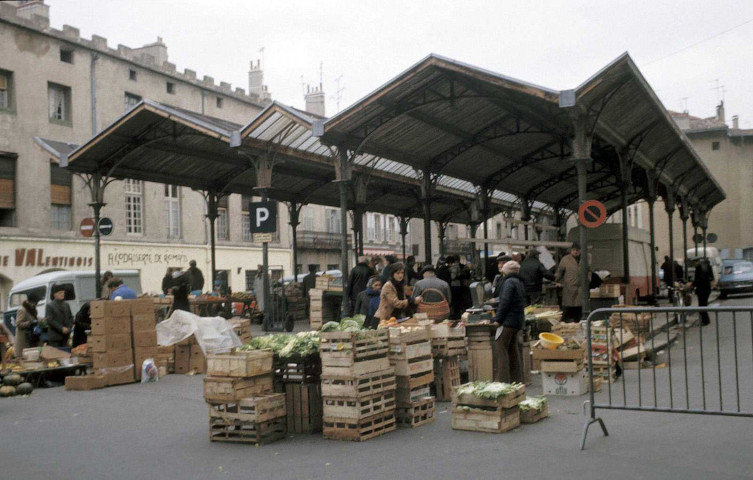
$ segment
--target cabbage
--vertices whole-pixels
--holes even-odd
[[[455,391],[458,395],[469,394],[480,398],[494,400],[516,392],[522,385],[521,383],[514,383],[510,384],[497,382],[489,382],[477,381],[456,387]]]
[[[330,321],[325,324],[321,327],[321,332],[337,331],[341,328],[339,322],[334,321]]]

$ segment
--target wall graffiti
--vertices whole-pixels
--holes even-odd
[[[178,265],[184,265],[188,263],[189,258],[186,254],[164,253],[134,252],[114,252],[107,254],[107,264],[112,266],[129,265],[148,265],[155,264]]]

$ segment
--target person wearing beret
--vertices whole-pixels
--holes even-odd
[[[48,326],[48,345],[55,347],[66,347],[73,324],[73,317],[69,306],[65,301],[66,294],[65,289],[62,285],[54,285],[51,290],[54,300],[47,305],[46,318]]]

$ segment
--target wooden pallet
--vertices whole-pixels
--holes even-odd
[[[323,397],[323,416],[329,418],[352,419],[363,419],[387,411],[394,411],[395,407],[395,392],[391,391],[387,391],[376,395],[359,398],[337,397]]]
[[[210,437],[210,441],[215,442],[250,443],[251,444],[260,445],[270,443],[283,438],[286,436],[286,422],[285,417],[281,417],[264,422],[239,422],[229,425],[220,419],[216,418],[210,418],[210,425],[209,429]]]
[[[517,406],[509,409],[482,407],[459,406],[453,404],[452,419],[452,428],[456,430],[462,430],[492,433],[502,433],[512,430],[520,425],[520,412]]]
[[[323,434],[324,438],[338,440],[361,441],[365,441],[380,435],[393,431],[396,427],[394,410],[385,412],[366,418],[360,420],[333,418],[325,417],[323,421]]]
[[[452,402],[456,405],[461,405],[477,407],[483,407],[509,409],[516,406],[525,399],[525,395],[526,389],[525,385],[520,385],[514,392],[496,399],[485,399],[477,397],[471,394],[458,394],[457,391],[453,392]]]
[[[207,356],[207,374],[211,376],[244,377],[245,378],[268,374],[272,372],[273,358],[272,350],[259,350],[257,351],[243,351],[230,354],[211,354]]]
[[[530,424],[538,422],[544,418],[548,417],[548,404],[545,403],[540,410],[520,410],[520,424]]]
[[[272,375],[269,374],[250,378],[224,377],[218,377],[206,376],[204,379],[204,399],[209,403],[234,403],[244,398],[250,397],[259,394],[272,392],[273,386]]]
[[[434,359],[434,380],[437,401],[447,402],[451,401],[454,388],[461,385],[460,376],[459,359],[455,357],[453,358],[442,358]]]
[[[291,433],[315,433],[322,431],[323,408],[323,404],[321,392],[321,385],[317,383],[286,383],[284,386],[286,402],[287,424],[288,431]]]
[[[388,391],[394,391],[396,387],[396,380],[394,375],[394,371],[391,367],[374,373],[368,373],[357,377],[323,375],[321,381],[322,395],[329,397],[338,397],[361,398],[382,393]]]
[[[414,402],[409,406],[397,406],[395,415],[397,426],[402,427],[415,428],[433,422],[435,418],[435,401],[434,397],[426,397]]]

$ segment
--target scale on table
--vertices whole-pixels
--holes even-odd
[[[467,322],[469,324],[478,323],[482,321],[492,321],[494,317],[494,310],[492,306],[485,304],[487,297],[486,285],[490,282],[483,281],[479,281],[471,283],[470,288],[473,306],[465,311],[468,315]]]

